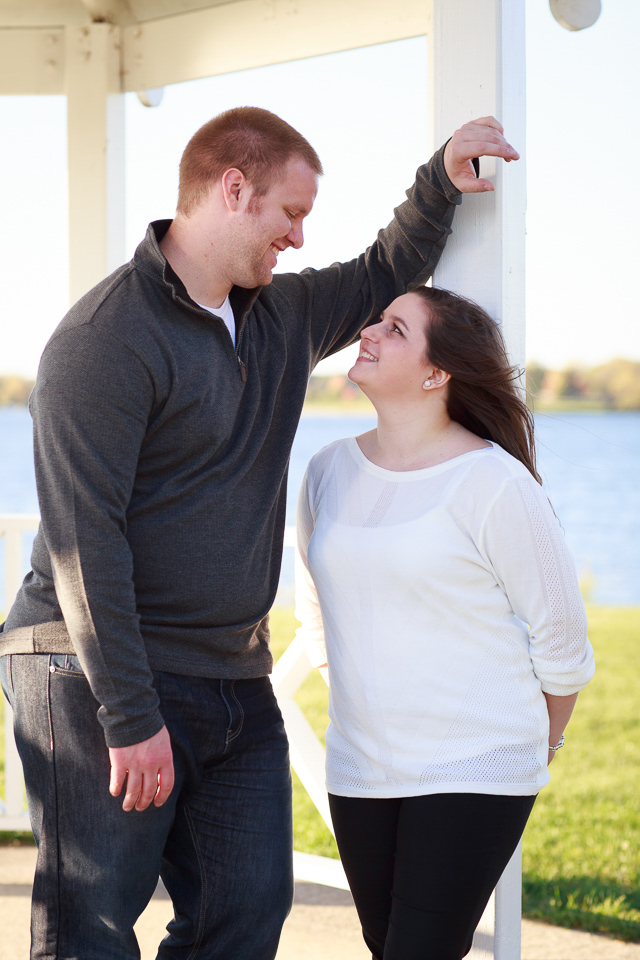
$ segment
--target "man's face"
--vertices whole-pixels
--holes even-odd
[[[265,195],[260,197],[250,194],[242,216],[237,220],[234,229],[231,273],[232,283],[247,288],[270,284],[279,253],[289,247],[300,248],[303,244],[303,221],[311,211],[317,192],[318,183],[316,173],[300,158],[291,158],[284,168],[282,177],[273,183]]]

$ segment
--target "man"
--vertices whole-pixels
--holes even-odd
[[[309,144],[285,122],[263,110],[240,107],[211,120],[190,140],[181,163],[178,209],[174,221],[153,223],[133,259],[83,297],[60,324],[45,349],[31,403],[41,521],[31,567],[4,627],[0,645],[3,687],[14,708],[16,740],[23,761],[33,828],[39,849],[32,908],[32,958],[133,958],[139,955],[132,926],[148,902],[161,873],[176,911],[157,956],[265,960],[273,959],[292,895],[290,778],[286,738],[269,681],[268,613],[276,592],[281,558],[288,459],[310,372],[319,360],[352,342],[409,283],[430,276],[444,246],[460,191],[492,190],[490,182],[475,179],[470,159],[484,154],[518,159],[492,117],[464,126],[423,169],[392,222],[358,260],[296,275],[271,276],[280,252],[303,244],[302,225],[315,200],[321,163]]]

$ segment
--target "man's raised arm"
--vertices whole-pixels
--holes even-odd
[[[286,295],[290,311],[286,326],[297,323],[305,344],[311,346],[309,373],[317,362],[354,342],[364,327],[378,319],[382,310],[413,283],[425,283],[433,274],[451,231],[455,207],[460,204],[464,193],[485,192],[495,189],[489,180],[476,178],[472,160],[485,156],[494,156],[509,161],[518,159],[518,152],[505,140],[500,123],[495,118],[487,117],[464,124],[417,172],[415,182],[406,193],[407,199],[395,209],[395,216],[360,257],[346,263],[335,263],[322,270],[306,270],[299,274],[284,274],[274,277],[272,287]],[[308,322],[311,326],[311,344],[308,339]],[[263,295],[269,296],[270,286]]]

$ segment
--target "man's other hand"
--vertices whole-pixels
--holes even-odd
[[[119,796],[126,780],[127,786],[122,808],[127,812],[132,810],[143,811],[153,802],[156,807],[161,806],[168,798],[174,785],[175,778],[170,737],[165,725],[159,732],[149,739],[130,746],[118,748],[109,748],[111,771],[109,792],[115,797]]]
[[[476,178],[471,159],[487,156],[500,157],[508,162],[519,159],[519,154],[504,138],[502,125],[494,118],[490,116],[475,120],[465,124],[453,134],[446,146],[444,156],[444,166],[449,178],[461,193],[468,193],[492,191],[495,189],[491,181],[486,179]]]

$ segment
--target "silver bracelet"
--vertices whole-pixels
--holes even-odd
[[[565,738],[564,734],[562,734],[559,741],[556,745],[549,745],[549,750],[554,752],[558,750],[564,746],[565,742]]]

